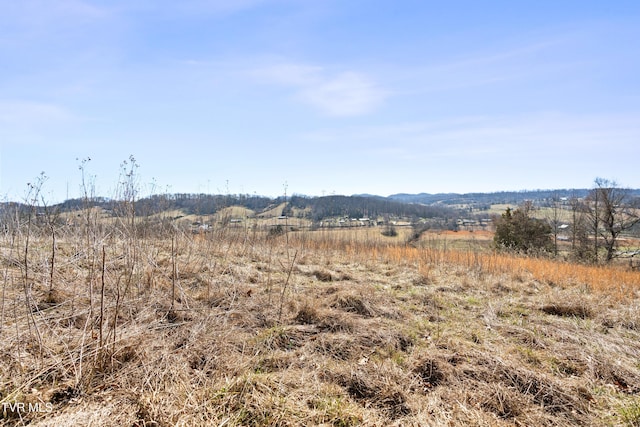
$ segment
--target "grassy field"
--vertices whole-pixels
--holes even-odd
[[[640,273],[620,266],[590,266],[500,254],[489,250],[490,233],[425,233],[420,241],[407,245],[407,230],[392,238],[382,236],[378,228],[306,231],[276,235],[254,230],[226,228],[199,235],[173,228],[167,235],[139,237],[123,223],[119,228],[69,227],[57,233],[17,231],[0,237],[0,266],[2,270],[0,396],[3,410],[0,425],[67,426],[206,426],[319,425],[330,426],[445,426],[640,426]]]

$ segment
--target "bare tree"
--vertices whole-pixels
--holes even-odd
[[[629,190],[621,187],[614,181],[601,178],[595,178],[595,187],[588,196],[589,208],[589,221],[593,227],[595,260],[598,261],[598,248],[603,247],[606,252],[605,261],[609,262],[615,257],[620,235],[624,232],[629,230],[636,224],[640,222],[639,208],[637,199],[633,199]]]
[[[595,260],[594,255],[589,237],[589,221],[587,217],[589,210],[585,201],[573,195],[569,201],[571,212],[571,247],[574,258],[580,261]]]
[[[558,236],[561,228],[562,222],[561,202],[560,197],[556,191],[552,197],[550,204],[550,211],[547,215],[547,221],[551,228],[552,235],[553,241],[553,248],[554,256],[558,256]]]

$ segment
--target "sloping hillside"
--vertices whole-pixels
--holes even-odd
[[[556,266],[557,275],[544,276],[530,264],[520,264],[517,258],[481,257],[475,253],[424,247],[416,249],[379,236],[372,241],[354,233],[305,232],[276,237],[227,231],[223,234],[200,235],[180,234],[170,239],[106,241],[87,252],[72,236],[60,237],[52,276],[46,266],[51,264],[48,239],[32,238],[25,295],[22,251],[5,239],[0,247],[4,278],[0,379],[0,390],[5,409],[0,425],[28,424],[37,426],[250,425],[429,425],[546,426],[636,425],[640,420],[640,330],[638,306],[639,273],[600,269],[585,282]],[[19,410],[18,403],[40,404],[41,412]]]

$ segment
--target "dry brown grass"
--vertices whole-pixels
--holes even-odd
[[[0,395],[3,404],[38,403],[49,412],[3,411],[0,425],[189,426],[197,425],[254,426],[449,425],[522,426],[637,425],[640,376],[639,275],[616,268],[579,266],[543,259],[530,259],[489,252],[444,248],[442,242],[418,248],[404,245],[404,235],[388,239],[374,229],[303,233],[273,237],[241,230],[218,230],[206,235],[177,234],[177,256],[172,260],[170,238],[138,239],[134,241],[104,236],[96,247],[88,247],[71,233],[59,238],[54,291],[49,291],[49,242],[46,236],[32,236],[30,281],[25,295],[19,259],[21,241],[0,241],[0,269],[3,273],[1,338]],[[92,256],[105,246],[103,309],[100,290],[102,267]]]
[[[400,244],[401,239],[389,240],[380,237],[370,230],[361,232],[355,231],[344,232],[340,239],[332,234],[321,235],[313,241],[313,247],[322,250],[337,248],[344,250],[349,256],[363,260],[382,260],[400,265],[413,265],[428,276],[428,271],[435,265],[453,265],[465,267],[470,271],[489,274],[511,274],[516,281],[520,281],[527,276],[541,282],[564,287],[587,287],[590,291],[600,293],[620,299],[637,296],[640,289],[640,271],[634,271],[620,265],[585,265],[547,258],[527,257],[491,251],[479,251],[472,248],[462,250],[448,247],[445,240],[438,240],[436,245],[427,245],[417,248],[412,246]],[[465,235],[476,235],[476,231]]]

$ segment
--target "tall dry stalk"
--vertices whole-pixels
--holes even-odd
[[[177,249],[176,240],[176,236],[174,233],[171,238],[171,254],[172,270],[172,274],[171,299],[170,310],[172,313],[174,309],[175,297],[175,292],[177,276],[177,263],[176,259],[177,255],[176,253]]]
[[[37,335],[40,355],[42,355],[42,339],[36,322],[33,313],[31,301],[31,288],[29,272],[29,248],[33,222],[37,207],[37,203],[43,186],[47,178],[43,171],[36,180],[34,184],[28,183],[29,190],[25,199],[27,206],[27,212],[24,249],[23,256],[23,288],[25,300],[26,316],[29,334],[32,335],[31,325],[33,325],[33,329]]]
[[[55,272],[55,267],[57,243],[57,238],[56,225],[58,218],[54,211],[52,212],[43,198],[42,203],[44,208],[44,212],[51,239],[51,256],[49,262],[49,283],[48,298],[51,303],[55,301],[53,294],[54,290]]]
[[[138,180],[137,173],[138,165],[135,158],[131,155],[128,160],[123,161],[120,166],[121,170],[119,180],[116,198],[118,202],[116,206],[117,219],[120,227],[120,231],[127,243],[124,251],[126,268],[127,272],[124,297],[134,281],[138,260],[138,240],[136,222],[136,199],[138,192]],[[138,294],[140,292],[140,281],[137,281]]]
[[[278,313],[278,324],[281,324],[281,319],[284,301],[285,299],[285,295],[291,276],[295,263],[298,251],[296,250],[290,264],[286,280],[283,286],[280,297],[280,301]]]
[[[51,247],[50,270],[49,291],[50,297],[53,292],[54,288],[54,277],[55,267],[56,245],[56,237],[55,230],[54,226],[51,226],[51,232],[52,242]]]
[[[117,337],[118,317],[120,313],[121,301],[121,295],[120,286],[121,276],[119,276],[115,286],[116,294],[116,298],[113,317],[112,326],[112,349],[111,353],[115,354],[116,347]]]
[[[5,267],[3,273],[3,282],[1,302],[0,327],[0,332],[1,334],[5,324],[6,293],[8,282],[10,264],[14,263],[14,252],[16,245],[16,237],[18,218],[18,213],[16,208],[16,224],[6,231],[5,238],[10,234],[10,238],[8,243],[9,247],[9,251],[6,257]],[[8,224],[11,213],[7,212],[5,224]]]
[[[88,175],[87,170],[87,165],[92,160],[88,157],[81,160],[78,168],[81,173],[82,218],[84,223],[82,226],[82,232],[83,242],[80,246],[84,245],[84,250],[81,251],[83,258],[89,260],[89,267],[87,271],[86,281],[89,293],[89,317],[93,317],[94,293],[94,289],[96,262],[96,250],[98,226],[97,212],[94,208],[95,192],[95,176]],[[73,316],[75,311],[75,301],[77,293],[76,281],[74,281],[70,308],[71,312],[69,316]]]
[[[104,306],[105,284],[105,275],[106,257],[106,253],[104,245],[102,247],[102,257],[101,280],[100,308],[99,327],[99,348],[102,352],[103,344],[103,334],[104,312]]]

